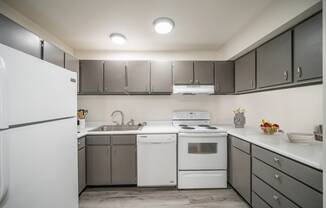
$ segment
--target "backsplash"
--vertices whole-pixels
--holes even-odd
[[[78,108],[84,108],[90,110],[86,121],[104,121],[111,122],[110,116],[113,111],[118,109],[124,112],[126,121],[132,118],[137,122],[149,120],[170,120],[173,110],[205,110],[211,113],[213,123],[224,124],[232,124],[234,115],[232,110],[238,107],[246,108],[247,126],[258,126],[262,118],[267,119],[273,122],[279,123],[282,129],[288,132],[292,131],[299,132],[312,132],[315,125],[322,123],[322,85],[315,85],[313,86],[302,87],[241,95],[220,95],[216,96],[200,95],[185,95],[139,96],[78,96]]]

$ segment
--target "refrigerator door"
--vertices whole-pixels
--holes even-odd
[[[8,182],[9,184],[8,177],[8,173],[9,175],[8,168],[8,145],[7,132],[9,131],[0,131],[0,207],[2,207],[1,203],[2,204],[3,204],[8,190]]]
[[[0,130],[8,128],[9,123],[8,120],[8,111],[7,107],[8,107],[7,103],[8,99],[7,92],[8,94],[8,74],[6,66],[6,64],[0,53]]]
[[[8,95],[9,125],[10,126],[49,120],[60,118],[75,116],[77,107],[77,77],[76,73],[65,69],[14,49],[8,47],[4,45],[0,44],[0,54],[6,65],[6,68],[8,72]]]
[[[3,208],[78,208],[77,149],[76,118],[72,118],[21,127],[13,128],[8,130],[9,142],[9,190],[7,200]]]

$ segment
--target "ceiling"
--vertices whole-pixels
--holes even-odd
[[[108,50],[133,51],[215,51],[243,29],[269,5],[274,0],[161,0],[50,0],[3,0],[9,5],[60,39],[75,50]],[[156,34],[152,26],[152,22],[156,17],[165,16],[172,18],[175,22],[175,28],[170,34],[164,35]],[[127,37],[128,41],[126,45],[114,45],[107,36],[114,32],[122,33]]]

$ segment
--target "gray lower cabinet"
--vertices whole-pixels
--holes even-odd
[[[124,61],[105,61],[104,64],[104,90],[106,93],[115,94],[123,94],[127,92],[126,84],[127,82],[126,66],[126,62]]]
[[[151,94],[168,94],[172,93],[173,81],[172,67],[172,63],[169,61],[151,61],[151,74],[150,78],[151,82]]]
[[[25,53],[29,54],[38,58],[41,58],[41,41],[39,37],[18,24],[5,16],[1,14],[0,15],[0,43],[1,43],[10,47],[21,51]]]
[[[86,150],[85,141],[85,137],[83,137],[78,139],[78,188],[80,194],[86,187]]]
[[[212,61],[194,61],[194,84],[203,85],[214,85],[214,62]]]
[[[46,41],[43,41],[42,46],[42,52],[43,60],[61,67],[64,67],[64,51],[63,51],[54,45]]]
[[[277,37],[257,48],[257,86],[260,88],[290,83],[292,82],[292,31],[288,31],[283,34]]]
[[[215,94],[221,94],[234,93],[234,81],[235,77],[234,72],[234,62],[227,62],[222,61],[218,62],[215,62]]]
[[[314,79],[322,77],[322,13],[318,13],[318,14],[310,18],[304,22],[300,24],[294,28],[294,48],[293,52],[294,68],[294,79],[296,82]]]
[[[79,89],[79,59],[67,53],[65,53],[65,60],[64,58],[65,62],[65,68],[69,70],[77,73],[77,92],[81,91]]]
[[[127,66],[127,71],[126,69],[127,75],[127,82],[126,84],[128,93],[133,93],[138,94],[149,93],[150,89],[150,62],[148,61],[128,61]]]
[[[116,185],[133,184],[137,184],[137,178],[136,157],[136,145],[113,145],[112,148],[112,184]]]
[[[175,61],[173,64],[173,83],[176,85],[182,85],[193,84],[194,80],[194,74],[193,65],[193,61]]]
[[[103,92],[103,61],[95,60],[81,60],[80,63],[80,91],[81,93],[92,94],[98,94]]]
[[[88,145],[87,148],[86,156],[87,160],[87,185],[95,186],[98,185],[111,185],[111,147],[107,145]]]
[[[237,92],[241,92],[255,89],[256,87],[256,56],[255,51],[253,51],[241,57],[235,61],[235,91]]]
[[[233,144],[236,142],[242,142],[250,148],[250,144],[230,135],[229,140],[230,144],[231,143],[230,147],[229,160],[229,182],[238,193],[249,203],[251,202],[251,185],[250,181],[251,177],[251,157],[248,153],[241,149],[238,148],[240,147]]]
[[[252,204],[251,204],[253,208],[271,208],[271,206],[270,206],[263,200],[254,192],[252,192]]]

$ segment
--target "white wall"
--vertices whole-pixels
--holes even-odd
[[[0,13],[4,14],[6,16],[34,33],[39,36],[39,37],[52,43],[63,50],[70,53],[71,54],[73,54],[73,49],[65,43],[61,41],[61,40],[38,25],[11,7],[7,5],[7,4],[0,0]]]
[[[149,120],[167,120],[171,119],[171,113],[175,110],[185,109],[200,110],[205,110],[211,112],[213,123],[218,123],[229,124],[233,122],[233,114],[232,110],[238,107],[242,107],[246,109],[247,123],[248,126],[258,126],[261,119],[269,119],[273,122],[278,122],[285,131],[312,132],[315,125],[322,123],[322,85],[311,86],[287,89],[235,96],[233,95],[221,95],[217,96],[191,95],[186,96],[182,95],[162,96],[78,96],[78,108],[85,108],[89,110],[88,121],[110,121],[110,116],[113,111],[118,109],[123,111],[126,115],[126,119],[134,118],[137,122]]]

